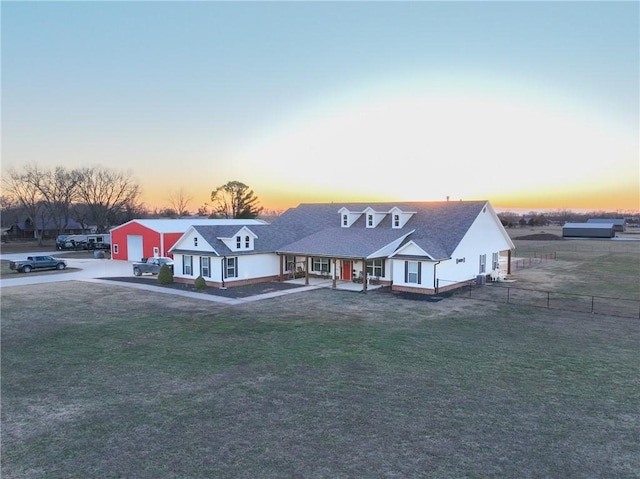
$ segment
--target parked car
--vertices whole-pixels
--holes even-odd
[[[154,275],[158,274],[163,264],[167,264],[173,272],[173,259],[169,257],[153,257],[151,258],[143,258],[143,261],[139,262],[133,263],[133,274],[136,276],[140,276],[144,273],[150,273]]]
[[[11,270],[15,270],[18,272],[28,273],[37,269],[55,269],[62,270],[66,268],[67,264],[65,260],[54,258],[50,256],[28,256],[26,260],[18,261],[11,261],[9,266]]]

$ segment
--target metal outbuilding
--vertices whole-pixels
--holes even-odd
[[[593,224],[600,223],[605,224],[609,224],[609,223],[613,224],[615,232],[625,232],[625,219],[620,219],[610,218],[606,219],[600,218],[594,218],[592,219],[588,219],[586,223]]]
[[[566,223],[563,227],[563,237],[601,238],[613,238],[615,235],[615,231],[613,223],[604,223],[593,222],[589,223]]]

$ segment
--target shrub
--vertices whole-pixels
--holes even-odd
[[[205,279],[201,276],[199,276],[195,279],[194,284],[195,289],[200,291],[205,289],[207,285]]]
[[[158,275],[157,279],[158,283],[163,285],[170,284],[174,282],[173,272],[171,268],[167,264],[163,264],[160,269]]]

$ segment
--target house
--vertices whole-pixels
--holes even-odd
[[[613,238],[615,235],[614,223],[590,222],[584,223],[565,223],[563,227],[563,237],[601,238]]]
[[[43,239],[55,238],[59,234],[82,234],[90,232],[89,228],[70,218],[67,219],[65,224],[61,227],[51,219],[45,220],[38,218],[35,222],[28,218],[26,220],[15,223],[8,227],[3,229],[3,234],[12,239],[37,239],[40,233]]]
[[[592,224],[597,223],[608,224],[612,224],[614,228],[614,232],[625,232],[626,220],[622,218],[616,219],[614,218],[612,219],[596,218],[593,219],[588,219],[586,222]]]
[[[288,210],[270,224],[254,225],[192,225],[169,251],[174,257],[174,280],[181,282],[192,282],[201,274],[209,285],[218,287],[301,277],[308,283],[310,277],[322,277],[332,281],[334,288],[339,281],[360,282],[364,291],[372,283],[391,286],[393,290],[432,294],[454,288],[499,269],[505,252],[509,256],[514,246],[491,205],[486,201],[448,202],[304,204]]]
[[[202,225],[259,225],[266,224],[263,220],[249,219],[202,219],[186,218],[184,219],[135,219],[111,229],[111,258],[116,260],[139,261],[144,257],[167,256],[170,249],[191,225],[197,224]]]

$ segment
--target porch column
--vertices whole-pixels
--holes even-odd
[[[305,285],[309,285],[309,257],[307,256],[305,256]]]
[[[337,273],[336,266],[336,260],[337,259],[333,258],[333,264],[332,283],[332,288],[335,289],[336,289],[337,284],[336,283],[336,271]]]
[[[366,258],[362,258],[363,278],[363,291],[366,295],[367,289],[367,283],[368,279],[367,270]]]
[[[512,252],[510,248],[508,251],[508,257],[507,270],[507,274],[511,274],[511,262]]]
[[[282,282],[284,278],[284,270],[283,263],[285,256],[281,255],[277,255],[279,256],[279,281]]]

